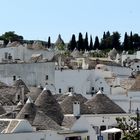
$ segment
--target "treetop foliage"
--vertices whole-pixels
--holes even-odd
[[[127,33],[127,31],[124,35],[124,39],[121,43],[120,39],[121,35],[118,31],[111,33],[108,30],[107,32],[103,32],[103,35],[101,39],[98,38],[98,36],[95,36],[95,40],[94,41],[91,34],[89,38],[87,31],[84,36],[81,32],[80,32],[77,38],[77,40],[75,34],[73,34],[67,46],[67,49],[71,51],[72,51],[75,49],[79,50],[80,51],[85,51],[85,50],[89,51],[98,49],[99,50],[105,50],[103,51],[109,50],[115,48],[116,50],[121,52],[122,50],[129,51],[133,52],[140,49],[140,38],[139,34],[130,32],[130,34]],[[8,31],[10,32],[6,32],[0,36],[0,40],[4,40],[5,45],[7,45],[10,40],[10,42],[17,41],[21,43],[25,41],[24,40],[23,36],[17,34],[13,31]],[[51,39],[52,38],[48,37],[48,47],[52,46],[51,45]],[[61,45],[60,49],[62,47]]]

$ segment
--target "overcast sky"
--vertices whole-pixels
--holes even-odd
[[[54,43],[60,33],[65,42],[67,42],[70,40],[73,33],[78,37],[78,32],[82,32],[84,36],[86,31],[90,35],[93,35],[93,41],[96,35],[101,38],[104,31],[108,31],[108,30],[112,33],[113,31],[117,31],[121,33],[123,38],[125,32],[133,31],[133,33],[140,33],[140,0],[2,0],[0,6],[1,4],[0,11],[0,35],[7,31],[14,31],[18,34],[23,35],[25,39],[32,39],[47,40],[49,35]]]

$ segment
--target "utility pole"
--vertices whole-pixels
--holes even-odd
[[[137,119],[137,130],[139,130],[139,111],[138,107],[136,111]]]

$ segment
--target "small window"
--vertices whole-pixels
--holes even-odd
[[[68,90],[68,92],[73,92],[74,91],[73,87],[69,87]]]
[[[93,86],[91,90],[94,91],[94,87]]]
[[[61,93],[61,89],[59,89],[59,93]]]
[[[20,100],[20,95],[18,94],[17,93],[15,99],[18,103]]]
[[[8,59],[8,52],[5,52],[5,59]]]
[[[26,119],[30,118],[29,117],[29,114],[25,114],[24,117]]]
[[[16,112],[13,112],[12,114],[12,118],[16,118],[16,114],[17,116]]]
[[[48,75],[46,75],[45,79],[48,80]]]
[[[13,79],[14,82],[16,80],[16,76],[14,74]]]
[[[20,95],[18,93],[17,98],[18,102],[20,99]]]
[[[101,91],[104,91],[104,89],[105,88],[101,87]]]
[[[101,125],[103,126],[100,126],[100,129],[101,131],[106,130],[106,126],[105,125]]]

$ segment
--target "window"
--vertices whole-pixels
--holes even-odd
[[[14,74],[13,79],[14,82],[16,80],[16,76]]]
[[[48,80],[48,75],[46,75],[45,79]]]
[[[104,89],[105,88],[101,87],[101,91],[104,91]]]
[[[21,100],[20,99],[20,95],[18,93],[17,97],[17,101]]]
[[[20,95],[21,94],[17,93],[15,98],[16,102],[19,102],[20,100]]]
[[[59,93],[61,93],[61,89],[59,89]]]
[[[92,87],[91,90],[94,91],[94,87]]]
[[[74,88],[73,87],[69,87],[68,90],[68,92],[73,92],[74,90]]]
[[[25,114],[24,117],[26,119],[30,118],[29,117],[29,114]]]
[[[8,52],[5,52],[5,59],[8,59]]]
[[[16,114],[17,116],[16,112],[13,112],[12,114],[12,118],[16,118]]]
[[[100,129],[101,131],[106,130],[106,126],[105,125],[101,125],[103,126],[100,126]]]

